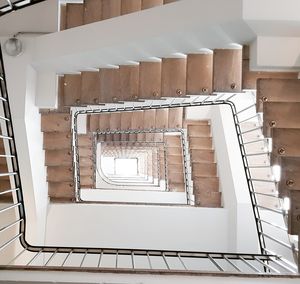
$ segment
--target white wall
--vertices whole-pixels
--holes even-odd
[[[48,197],[48,193],[46,179],[46,173],[44,165],[44,152],[42,148],[43,140],[41,129],[39,109],[35,106],[36,92],[36,72],[29,64],[31,59],[32,45],[32,40],[28,39],[24,40],[26,48],[24,53],[17,57],[11,57],[4,55],[4,60],[9,97],[16,144],[21,175],[21,179],[26,207],[27,224],[28,228],[26,231],[28,240],[33,243],[38,243],[42,244],[44,240],[44,230]],[[2,38],[1,42],[6,39]]]
[[[186,207],[158,206],[126,205],[72,204],[50,204],[47,218],[46,241],[46,245],[52,245],[59,244],[62,246],[84,246],[101,247],[140,248],[180,250],[227,251],[227,239],[228,235],[227,224],[227,209],[217,209]]]
[[[187,200],[185,192],[169,192],[157,190],[146,190],[148,191],[142,190],[133,190],[123,189],[119,190],[113,189],[112,190],[106,189],[81,189],[81,196],[82,200],[89,201],[112,202],[123,202],[144,203],[167,204],[186,204]]]
[[[58,29],[58,1],[54,0],[48,0],[29,7],[24,8],[5,15],[0,18],[0,36],[12,36],[19,32],[56,32]]]

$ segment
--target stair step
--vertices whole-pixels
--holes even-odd
[[[190,153],[191,158],[191,162],[200,162],[205,163],[205,162],[209,163],[210,162],[214,162],[215,159],[214,154],[214,150],[205,150],[193,149],[190,151],[191,155]]]
[[[181,107],[175,107],[177,108],[173,108],[169,109],[168,116],[168,128],[182,128],[183,122],[183,108]]]
[[[163,5],[163,0],[142,0],[142,7],[143,11],[145,9],[147,9],[158,6]]]
[[[105,131],[110,129],[110,120],[111,114],[109,113],[100,113],[99,116],[99,130],[101,131]],[[96,116],[98,116],[97,114]]]
[[[121,14],[123,15],[139,11],[141,10],[141,0],[122,0],[121,7]]]
[[[70,131],[71,129],[71,118],[70,114],[66,113],[43,113],[41,116],[41,130],[44,132],[51,132],[56,131],[63,132]]]
[[[193,126],[204,125],[210,125],[210,122],[207,120],[193,120],[185,119],[183,123],[183,128],[186,128],[187,129],[189,125]]]
[[[210,137],[211,135],[211,130],[210,125],[188,125],[188,136],[191,137]]]
[[[291,190],[298,190],[300,187],[300,157],[281,157],[280,159],[281,173],[281,178],[279,183],[278,184],[278,190],[279,196],[283,198],[284,197],[288,196],[288,191]]]
[[[80,167],[92,167],[93,165],[93,157],[80,157],[79,162]]]
[[[80,104],[81,94],[81,74],[66,74],[68,75],[64,75],[64,88],[63,93],[64,99],[63,97],[64,106],[71,106],[78,105]]]
[[[300,191],[298,190],[292,190],[289,192],[290,202],[290,208],[288,216],[288,233],[292,235],[299,235],[300,231],[300,217],[299,219],[300,213]]]
[[[272,139],[272,162],[274,163],[280,157],[290,156],[293,157],[300,157],[300,147],[299,149],[300,141],[300,129],[275,128],[273,128],[271,133]]]
[[[221,206],[221,192],[213,192],[207,191],[209,192],[202,192],[196,195],[195,196],[195,205],[201,207],[205,207],[220,208]]]
[[[194,194],[201,192],[211,191],[212,192],[218,192],[219,190],[219,178],[217,177],[195,177],[194,176],[193,181]]]
[[[213,54],[188,54],[187,59],[187,95],[198,95],[203,93],[208,94],[212,93],[213,71]]]
[[[189,140],[189,146],[191,150],[194,149],[212,149],[212,138],[210,137],[191,137]]]
[[[84,13],[83,5],[81,4],[73,4],[67,3],[66,10],[67,10],[66,15],[66,28],[68,29],[76,27],[83,25],[83,11]]]
[[[81,73],[81,81],[82,79],[81,86],[81,90],[80,103],[84,105],[97,104],[100,102],[100,77],[99,72],[94,72],[86,71]]]
[[[93,176],[94,167],[92,166],[86,166],[80,165],[80,176]]]
[[[183,165],[181,164],[173,164],[168,166],[168,170],[169,174],[172,173],[183,173]]]
[[[281,128],[300,128],[300,102],[265,102],[263,105],[263,134],[269,138],[271,130],[272,127]]]
[[[156,116],[155,127],[159,129],[169,128],[168,127],[168,114],[169,110],[166,108],[164,109],[157,109],[156,112]]]
[[[92,147],[93,143],[92,138],[90,135],[78,135],[78,146],[81,147]]]
[[[165,143],[166,143],[168,148],[170,147],[174,147],[181,148],[181,140],[180,136],[176,135],[165,135],[164,140],[165,138]]]
[[[182,155],[182,148],[180,147],[168,147],[167,150],[168,155]]]
[[[242,76],[242,49],[215,49],[214,51],[213,70],[214,74],[213,83],[213,90],[216,92],[241,92]]]
[[[192,163],[192,172],[193,178],[196,177],[202,177],[200,176],[209,177],[213,177],[217,175],[217,168],[216,163],[202,163],[196,162],[198,163]]]
[[[168,165],[173,165],[178,164],[182,165],[183,163],[183,159],[181,155],[180,156],[174,155],[168,155],[167,157],[167,161]]]
[[[161,79],[162,63],[160,62],[140,62],[139,69],[139,98],[144,99],[159,99],[161,96]]]
[[[100,103],[108,103],[117,102],[122,100],[121,96],[120,83],[120,69],[114,68],[101,68],[100,71]]]
[[[72,136],[70,132],[45,132],[44,135],[44,143],[43,148],[46,150],[54,150],[67,149],[71,150],[71,138]]]
[[[182,184],[184,181],[184,175],[181,171],[181,173],[177,172],[176,173],[172,172],[169,172],[168,177],[169,183],[170,185],[177,184]]]
[[[82,175],[84,176],[80,176],[80,183],[81,187],[90,187],[93,183],[93,177],[89,175],[88,176]]]
[[[91,132],[96,132],[100,129],[99,120],[99,115],[88,115],[87,118],[87,130]]]
[[[250,71],[249,64],[250,66],[249,46],[244,46],[243,49],[242,77],[242,89],[257,89],[258,93],[257,94],[257,98],[259,98],[259,94],[258,96],[259,90],[259,82],[262,78],[264,80],[267,79],[297,79],[298,77],[298,72],[280,72],[274,71],[276,72],[256,71]],[[258,110],[259,108],[259,101],[257,104]]]
[[[171,183],[173,184],[169,184],[169,191],[172,192],[185,192],[185,187],[184,183]]]
[[[104,20],[119,16],[121,15],[121,0],[113,0],[115,1],[107,0],[102,0],[102,20]]]
[[[299,94],[300,90],[300,79],[258,79],[257,82],[257,104],[256,104],[258,113],[263,111],[263,102],[300,102],[300,98]]]
[[[92,157],[93,155],[93,148],[91,147],[79,147],[79,156],[82,157]]]
[[[66,149],[60,149],[62,150],[57,149],[55,150],[49,150],[45,151],[45,165],[48,166],[66,166],[71,167],[72,165],[72,153],[70,150]]]
[[[48,166],[47,169],[47,181],[50,182],[72,182],[73,180],[73,169],[72,167],[64,166]]]
[[[186,72],[187,62],[186,58],[162,58],[162,97],[180,97],[186,95]]]
[[[48,193],[51,199],[53,198],[64,199],[68,199],[73,200],[75,197],[75,193],[74,186],[73,182],[48,182]]]
[[[102,1],[96,0],[84,0],[84,15],[83,20],[84,18],[84,24],[87,24],[99,21],[103,20],[102,19]]]
[[[121,95],[122,100],[129,101],[134,100],[138,100],[139,96],[139,66],[137,65],[123,65],[125,66],[120,66],[120,88],[121,92],[120,97]],[[123,6],[123,1],[122,4]]]

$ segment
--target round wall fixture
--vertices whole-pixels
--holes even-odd
[[[21,40],[20,40],[15,37],[11,37],[13,38],[9,38],[4,44],[4,49],[7,55],[15,57],[21,54],[23,50],[22,48],[22,44]]]

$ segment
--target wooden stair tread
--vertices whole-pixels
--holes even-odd
[[[73,169],[72,167],[64,166],[48,166],[47,169],[47,181],[50,182],[72,182],[73,180]]]
[[[242,49],[215,49],[214,51],[213,70],[214,74],[213,83],[213,88],[216,92],[220,91],[225,92],[241,92],[242,76]]]
[[[100,102],[100,76],[99,72],[83,71],[85,72],[81,72],[81,92],[80,101],[82,105],[97,104]]]
[[[208,191],[210,192],[202,192],[198,194],[195,195],[195,205],[198,206],[205,207],[220,208],[221,206],[221,196],[222,196],[221,192],[212,192]]]
[[[142,0],[142,9],[147,9],[162,5],[163,5],[163,0]]]
[[[288,216],[288,233],[292,235],[299,235],[300,231],[300,191],[291,190],[289,193],[290,201],[290,208]]]
[[[187,95],[200,94],[207,94],[212,93],[213,71],[213,54],[188,54],[187,59]]]
[[[193,184],[194,192],[209,191],[214,191],[218,192],[219,190],[219,178],[217,177],[193,177]]]
[[[45,132],[44,135],[44,146],[43,146],[45,150],[54,150],[59,149],[57,150],[64,149],[71,149],[71,138],[72,136],[70,132]]]
[[[207,163],[193,162],[192,165],[192,173],[193,177],[197,177],[206,176],[204,177],[212,176],[216,176],[217,174],[217,167],[216,163]]]
[[[41,130],[44,132],[50,132],[55,131],[66,132],[71,130],[71,115],[67,113],[43,113],[41,116]]]
[[[185,96],[186,92],[186,68],[187,62],[186,58],[163,58],[162,61],[162,97],[178,97]]]
[[[300,157],[281,157],[280,159],[281,173],[281,178],[278,184],[278,189],[279,195],[280,197],[284,197],[288,195],[288,191],[291,190],[300,190]]]
[[[267,102],[263,104],[263,114],[264,112],[263,121],[263,133],[266,137],[270,135],[270,130],[272,127],[281,128],[300,128],[300,102]]]
[[[189,145],[190,149],[212,149],[212,138],[210,137],[191,137],[189,140]]]
[[[300,147],[299,149],[300,141],[300,129],[277,128],[273,128],[271,132],[272,140],[272,161],[274,162],[279,157],[290,156],[299,157],[300,155]]]
[[[142,6],[141,0],[122,0],[121,7],[121,14],[123,15],[139,11],[141,10],[141,4]]]
[[[188,128],[188,136],[191,137],[210,137],[211,133],[211,129],[210,125],[188,125],[187,130]]]
[[[66,28],[68,29],[76,27],[83,25],[83,4],[67,3],[66,8]]]
[[[72,151],[71,151],[68,149],[57,149],[55,150],[49,150],[45,151],[45,165],[48,166],[61,166],[59,165],[71,167],[72,165]]]
[[[181,107],[177,107],[179,108],[173,108],[169,109],[168,122],[168,128],[172,128],[176,129],[177,128],[182,128],[183,122],[183,108]]]
[[[57,198],[61,199],[66,198],[69,200],[67,201],[71,200],[75,198],[75,193],[74,186],[73,182],[48,182],[48,194],[50,198]]]
[[[87,24],[95,22],[103,20],[102,19],[102,1],[96,0],[84,0],[84,16],[83,18],[84,24]]]
[[[300,94],[299,96],[300,88],[300,80],[296,78],[294,79],[283,79],[279,78],[277,79],[271,78],[266,79],[258,79],[257,84],[257,111],[259,112],[263,111],[263,101],[270,102],[300,102]]]
[[[199,149],[191,149],[190,152],[191,162],[214,162],[215,159],[214,154],[214,150],[204,149],[205,150]]]

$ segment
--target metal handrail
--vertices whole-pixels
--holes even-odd
[[[10,265],[26,252],[34,253],[35,260],[30,262],[29,266],[34,265],[34,261],[42,254],[49,257],[46,259],[47,269],[55,269],[54,259],[60,254],[67,254],[62,263],[58,267],[64,268],[67,262],[74,253],[82,256],[80,265],[83,266],[87,254],[91,254],[99,256],[98,266],[94,269],[103,268],[101,260],[104,256],[111,255],[116,256],[116,267],[119,268],[118,259],[121,255],[130,256],[132,261],[132,269],[136,269],[136,257],[144,257],[150,261],[149,266],[153,268],[151,264],[151,257],[160,257],[165,263],[168,271],[172,269],[168,262],[169,258],[175,258],[179,260],[182,265],[181,268],[175,268],[182,271],[191,270],[185,259],[207,259],[218,270],[223,271],[229,271],[227,267],[221,264],[220,260],[224,260],[230,265],[234,259],[234,264],[238,267],[239,262],[247,265],[252,269],[254,273],[279,273],[279,270],[272,266],[273,260],[280,262],[282,259],[275,254],[266,255],[266,248],[263,246],[263,254],[257,254],[230,253],[218,252],[200,252],[172,250],[163,250],[119,248],[104,248],[82,247],[52,246],[38,246],[29,244],[26,239],[26,209],[24,203],[22,185],[21,185],[16,148],[15,146],[13,129],[11,121],[11,117],[3,67],[3,60],[1,55],[0,62],[0,72],[4,80],[0,81],[1,96],[4,98],[2,101],[5,117],[9,119],[5,121],[8,134],[12,139],[8,140],[9,152],[13,156],[12,161],[13,170],[16,174],[11,177],[14,182],[14,189],[8,189],[5,194],[15,194],[18,202],[12,205],[18,209],[18,219],[22,221],[7,226],[19,226],[19,232],[10,239],[5,242],[0,248],[0,252],[18,240],[23,247],[11,260],[6,260]],[[225,100],[219,101],[214,100],[210,101],[208,99],[202,102],[191,104],[189,106],[202,105],[220,105],[222,104],[229,105],[234,115],[234,104]],[[251,182],[251,175],[247,173],[246,161],[243,159],[247,176]],[[251,201],[254,202],[252,190],[249,185]],[[295,273],[295,270],[288,267],[288,272]],[[260,235],[260,244],[263,236],[258,228]],[[255,213],[257,209],[255,202],[253,208]],[[244,144],[239,136],[240,145]],[[237,133],[238,135],[238,124],[236,124]],[[240,268],[233,267],[239,272]],[[243,146],[240,151],[243,152]],[[0,267],[5,269],[5,266]],[[174,106],[167,106],[171,108]]]

